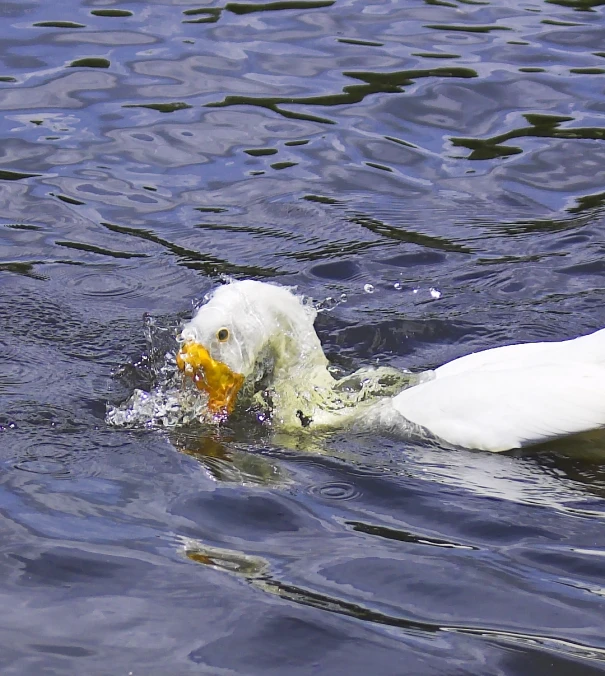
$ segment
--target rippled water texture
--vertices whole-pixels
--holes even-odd
[[[0,665],[4,674],[392,675],[587,675],[605,672],[605,438],[597,434],[511,455],[459,452],[372,436],[277,438],[251,418],[217,428],[197,425],[115,427],[105,423],[106,408],[159,387],[178,325],[224,274],[290,283],[322,305],[317,327],[331,361],[346,372],[375,363],[424,370],[476,349],[523,340],[567,338],[605,326],[605,49],[603,0],[293,0],[218,4],[192,1],[0,0],[0,460],[1,600]]]

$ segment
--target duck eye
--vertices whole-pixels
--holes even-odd
[[[229,336],[229,332],[227,328],[222,328],[220,329],[219,329],[216,335],[217,335],[217,339],[221,342],[225,342],[228,340]]]

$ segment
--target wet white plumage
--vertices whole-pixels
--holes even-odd
[[[286,426],[301,425],[297,412],[302,408],[315,426],[332,427],[354,423],[358,426],[383,420],[404,433],[416,425],[455,446],[495,451],[503,451],[605,426],[605,329],[572,340],[511,345],[471,354],[448,363],[421,377],[420,383],[406,389],[395,396],[338,408],[337,383],[327,370],[328,364],[313,326],[316,311],[288,289],[269,283],[246,280],[221,286],[183,329],[182,338],[203,343],[212,356],[249,380],[253,379],[260,359],[271,361],[272,386],[275,390],[276,420]],[[216,340],[217,330],[229,328],[229,340],[222,344]]]

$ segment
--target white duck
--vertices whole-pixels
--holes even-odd
[[[333,378],[313,324],[317,311],[286,287],[246,279],[219,287],[183,328],[177,364],[208,397],[208,409],[219,418],[231,414],[240,390],[252,397],[255,391],[270,389],[274,424],[287,428],[304,426],[310,429],[356,424],[366,427],[379,424],[404,433],[424,431],[455,446],[493,451],[503,451],[605,426],[605,329],[573,340],[509,345],[471,354],[414,377],[404,373],[395,396],[376,398]],[[361,380],[370,383],[392,376],[393,371],[361,370]]]

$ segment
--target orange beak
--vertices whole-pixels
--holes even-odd
[[[227,365],[212,358],[206,348],[197,342],[188,342],[182,346],[176,356],[176,362],[179,369],[187,376],[191,377],[197,388],[208,394],[208,408],[212,414],[229,414],[233,411],[238,393],[244,381],[244,376],[233,372]]]

